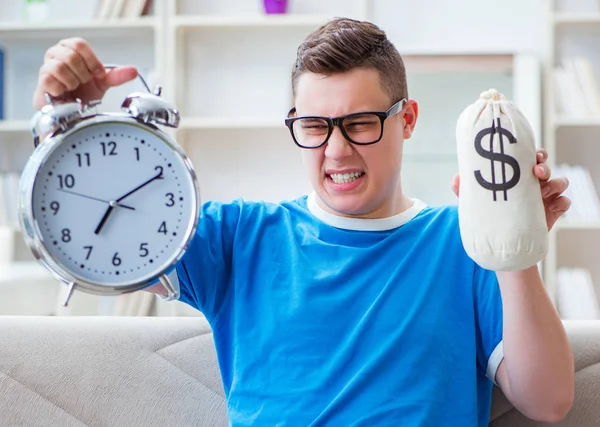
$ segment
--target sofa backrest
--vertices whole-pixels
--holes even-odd
[[[0,426],[42,427],[53,426],[69,427],[102,426],[227,426],[226,407],[211,330],[202,317],[52,317],[0,316]],[[553,426],[570,427],[600,427],[600,321],[565,322],[576,356],[576,401],[573,409],[564,421]],[[527,427],[541,425],[523,417],[507,401],[496,387],[490,423],[492,427]]]

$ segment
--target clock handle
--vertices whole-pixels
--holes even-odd
[[[179,298],[179,293],[175,288],[172,283],[170,278],[165,274],[161,274],[159,277],[159,280],[162,285],[168,293],[166,300],[169,301]]]

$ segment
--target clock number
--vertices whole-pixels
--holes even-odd
[[[167,193],[166,196],[168,198],[168,202],[164,204],[167,205],[165,206],[171,207],[175,205],[174,194],[172,193]]]
[[[162,179],[164,178],[163,173],[163,167],[161,166],[157,166],[156,165],[155,170],[159,171],[158,179]]]
[[[88,260],[91,254],[93,247],[94,246],[84,246],[84,249],[88,250],[88,252],[85,259]]]
[[[114,266],[118,266],[121,265],[121,260],[118,256],[118,252],[116,252],[113,257],[112,262],[112,263]]]
[[[52,201],[54,202],[51,202],[50,207],[54,213],[55,216],[58,212],[60,208],[60,204],[56,201]]]
[[[158,230],[158,233],[162,233],[166,235],[167,233],[166,223],[167,222],[163,221],[160,226]]]
[[[70,242],[71,240],[70,229],[66,228],[62,230],[62,241],[65,242]]]
[[[57,176],[59,180],[59,185],[61,189],[65,187],[70,188],[74,187],[75,183],[75,179],[73,175],[69,174],[63,177],[63,175],[57,175]]]
[[[114,156],[118,154],[115,152],[117,144],[113,141],[111,141],[107,143],[102,142],[100,143],[102,147],[103,156],[107,156],[107,151],[109,156]],[[110,147],[110,151],[107,150],[107,145],[109,149]]]
[[[147,248],[148,243],[141,243],[140,246],[140,257],[144,257],[148,256],[149,252]]]
[[[84,153],[83,155],[79,153],[76,154],[78,162],[78,167],[83,167],[81,166],[85,163],[86,166],[91,166],[90,154],[88,153]]]
[[[140,154],[139,147],[134,147],[134,149],[136,153],[136,160],[139,161],[140,159]]]

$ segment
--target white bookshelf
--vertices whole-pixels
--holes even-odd
[[[9,168],[22,167],[32,149],[30,132],[31,98],[44,51],[63,37],[79,36],[88,39],[104,62],[138,65],[144,72],[155,70],[155,81],[163,86],[163,96],[174,102],[182,116],[180,128],[171,132],[187,152],[197,170],[202,200],[230,200],[236,197],[277,201],[296,197],[310,190],[298,148],[293,144],[283,120],[291,104],[290,74],[298,45],[307,34],[336,15],[374,20],[386,30],[405,58],[408,75],[410,96],[419,100],[421,115],[414,136],[405,144],[404,187],[411,195],[431,204],[457,203],[449,185],[457,169],[454,138],[457,116],[486,89],[495,87],[522,106],[535,131],[541,132],[539,64],[533,55],[518,53],[519,45],[487,50],[478,42],[457,52],[438,48],[402,46],[402,38],[393,39],[401,7],[387,14],[385,8],[399,7],[391,1],[359,0],[306,0],[293,2],[287,15],[264,15],[259,2],[208,0],[155,0],[153,14],[147,17],[101,21],[59,19],[46,24],[0,23],[0,44],[7,52],[7,86],[20,88],[7,93],[5,102],[6,121],[0,121],[0,150],[7,154]],[[117,110],[125,94],[142,88],[137,82],[108,91],[101,110]],[[15,268],[11,282],[26,279]],[[22,250],[19,259],[30,260]]]
[[[553,0],[549,18],[548,57],[544,81],[544,145],[550,156],[549,163],[554,168],[562,164],[585,167],[589,172],[596,190],[588,192],[597,198],[600,187],[600,169],[597,162],[600,157],[600,114],[589,113],[569,114],[561,109],[566,105],[564,91],[557,87],[557,82],[566,82],[564,75],[556,71],[557,65],[562,67],[566,59],[586,58],[592,67],[594,80],[600,85],[600,52],[596,49],[600,42],[600,2],[589,0],[579,0],[575,2],[564,0]],[[561,290],[557,289],[559,273],[563,268],[581,268],[589,270],[600,296],[600,265],[597,261],[598,243],[600,239],[600,218],[573,217],[568,216],[559,220],[550,235],[550,251],[544,263],[544,277],[550,296],[554,301],[558,294],[568,297],[568,289]],[[592,93],[588,85],[578,97],[574,91],[570,91],[571,101],[583,106],[587,101],[583,92]],[[591,198],[573,194],[572,199],[572,210],[579,207]],[[570,112],[576,111],[571,105],[565,106]],[[577,187],[576,183],[571,182],[571,190]]]

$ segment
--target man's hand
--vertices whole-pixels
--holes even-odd
[[[551,168],[546,164],[547,156],[547,152],[543,149],[538,149],[536,155],[537,163],[533,170],[535,176],[540,180],[540,184],[546,215],[548,230],[552,228],[558,219],[569,209],[571,202],[568,198],[561,195],[568,187],[569,183],[567,177],[558,177],[551,180]],[[457,173],[453,180],[452,189],[457,196],[459,195],[459,189],[460,181]]]
[[[137,70],[131,66],[116,68],[107,72],[87,42],[80,38],[71,38],[62,40],[47,50],[44,58],[44,62],[39,71],[38,83],[33,98],[33,105],[36,110],[40,110],[46,104],[45,93],[49,93],[52,97],[60,97],[67,101],[73,101],[78,98],[85,102],[102,99],[105,93],[109,88],[123,84],[137,77]]]

